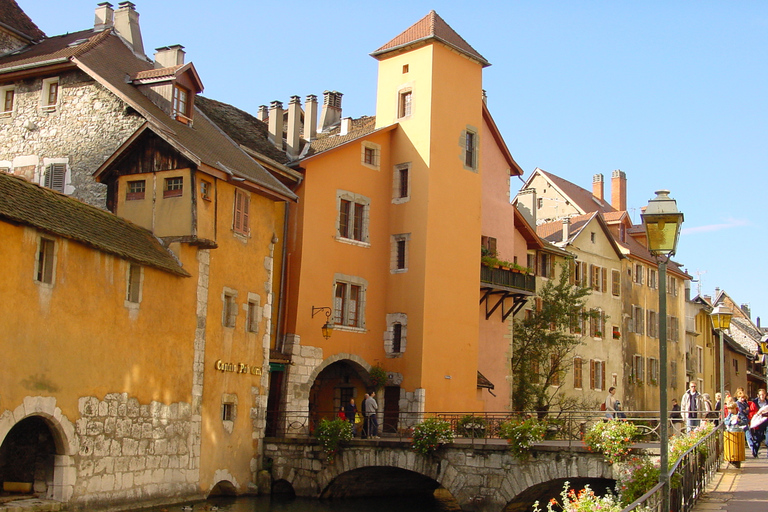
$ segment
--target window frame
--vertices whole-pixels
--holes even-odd
[[[394,166],[393,173],[393,187],[392,204],[400,204],[410,200],[411,185],[410,184],[410,174],[411,163],[404,163]]]
[[[479,132],[476,128],[467,126],[463,132],[461,137],[462,155],[462,164],[465,169],[477,172],[479,160],[479,151],[480,147],[479,142]]]
[[[341,242],[368,247],[370,246],[369,241],[369,231],[370,199],[364,196],[350,192],[338,190],[337,198],[336,240]]]
[[[7,85],[5,86],[0,86],[0,117],[8,117],[12,116],[16,109],[17,100],[16,95],[16,85]],[[8,106],[9,96],[10,94],[10,109]]]
[[[611,287],[611,292],[613,297],[620,297],[621,293],[621,273],[619,270],[613,269],[611,271],[612,278]]]
[[[163,198],[179,197],[183,196],[184,188],[184,176],[171,176],[164,178],[163,194]]]
[[[259,325],[262,318],[260,302],[260,298],[257,294],[249,293],[247,303],[245,304],[246,312],[246,324],[245,328],[247,332],[255,334],[259,333]]]
[[[63,193],[65,193],[68,173],[68,165],[63,162],[50,162],[45,164],[43,180],[43,186],[50,189]]]
[[[574,389],[583,389],[583,358],[576,356],[573,360],[573,383]]]
[[[35,257],[35,281],[39,284],[48,285],[52,286],[55,281],[55,273],[56,253],[57,247],[55,239],[45,236],[38,237],[38,245]]]
[[[146,180],[143,179],[139,180],[133,180],[127,181],[126,188],[126,194],[125,199],[126,201],[137,200],[141,200],[145,199],[146,191]],[[135,190],[139,188],[142,190]]]
[[[249,214],[250,206],[250,194],[247,192],[236,187],[234,191],[233,206],[233,214],[232,229],[234,233],[247,237],[250,236]]]
[[[409,245],[410,233],[405,233],[403,234],[399,234],[391,235],[391,250],[390,273],[404,273],[408,271],[409,249]]]
[[[381,152],[381,145],[368,141],[361,141],[361,163],[363,166],[373,170],[380,170]]]
[[[398,91],[397,118],[400,119],[405,119],[410,118],[413,114],[413,92],[412,88],[405,88]]]
[[[43,111],[53,111],[58,108],[60,101],[60,81],[59,77],[53,77],[51,78],[43,79],[42,84],[40,100],[40,106]],[[52,99],[52,93],[53,95],[53,102]]]
[[[192,94],[189,89],[179,84],[174,82],[173,86],[171,106],[172,110],[172,117],[185,124],[189,124],[192,119],[192,106],[191,102]]]
[[[338,330],[345,330],[359,332],[364,332],[366,323],[365,316],[366,297],[368,282],[362,278],[340,274],[336,274],[334,279],[333,292],[333,310],[334,328]]]
[[[238,312],[237,301],[237,291],[229,288],[225,287],[221,295],[222,303],[222,327],[234,329],[236,326]]]
[[[143,276],[143,267],[138,264],[129,262],[126,271],[126,289],[125,304],[128,306],[136,306],[141,303],[142,299],[143,285],[144,274]]]
[[[391,358],[395,358],[402,357],[406,350],[407,342],[407,315],[403,313],[386,314],[386,323],[387,327],[383,337],[386,357]],[[398,337],[398,329],[399,331],[399,340]]]

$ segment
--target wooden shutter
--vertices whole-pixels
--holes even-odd
[[[590,360],[590,389],[595,389],[595,361],[591,359]]]
[[[606,364],[604,361],[600,362],[599,363],[601,367],[601,379],[602,377],[601,388],[602,390],[606,390]]]
[[[602,268],[601,271],[601,282],[601,291],[606,293],[607,289],[607,268]]]
[[[56,164],[51,164],[47,166],[46,171],[44,186],[60,192],[64,192],[64,188],[66,172],[66,165],[62,163],[58,163]]]

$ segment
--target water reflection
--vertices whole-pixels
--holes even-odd
[[[221,497],[212,498],[206,501],[142,509],[136,509],[131,512],[214,512],[337,512],[457,512],[461,510],[450,497],[442,497],[438,491],[435,498],[407,497],[348,498],[332,500],[322,500],[307,498],[272,497],[268,496],[246,497],[233,498]]]

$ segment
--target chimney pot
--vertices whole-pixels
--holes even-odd
[[[283,128],[284,124],[283,117],[283,104],[279,101],[272,101],[269,108],[268,138],[278,149],[283,150]]]
[[[154,54],[155,60],[155,68],[162,68],[171,67],[184,64],[185,53],[182,45],[178,44],[159,48],[156,48],[156,53]]]
[[[620,170],[614,170],[612,174],[611,193],[612,194],[611,201],[611,205],[618,211],[627,211],[627,181],[626,174]]]
[[[268,116],[268,107],[265,105],[260,105],[258,109],[257,118],[258,120],[263,121],[267,120]]]
[[[288,155],[292,158],[298,157],[300,149],[300,137],[301,115],[300,97],[296,95],[290,97],[288,109],[288,118],[287,135],[286,148]]]
[[[316,95],[309,95],[306,97],[305,106],[304,131],[304,138],[309,141],[315,140],[317,133],[317,124],[318,104]]]
[[[341,102],[342,93],[335,91],[326,91],[324,93],[324,100],[321,115],[320,123],[322,132],[327,131],[336,125],[340,122],[342,113]]]
[[[95,12],[94,31],[99,32],[110,29],[114,26],[114,13],[112,4],[108,2],[102,2],[97,5]]]
[[[139,14],[135,9],[135,5],[129,1],[123,1],[118,4],[119,8],[114,13],[114,27],[116,32],[122,37],[137,56],[145,57],[141,33],[139,23]]]
[[[568,241],[570,237],[570,229],[571,221],[570,217],[565,217],[562,221],[563,226],[562,229],[563,236],[563,240],[562,240],[564,243]]]
[[[594,174],[593,177],[593,194],[598,200],[603,201],[604,199],[604,176],[601,174]]]

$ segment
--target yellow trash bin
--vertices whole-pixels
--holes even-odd
[[[724,460],[728,462],[739,462],[745,460],[745,435],[744,431],[732,432],[725,431],[724,434]]]

